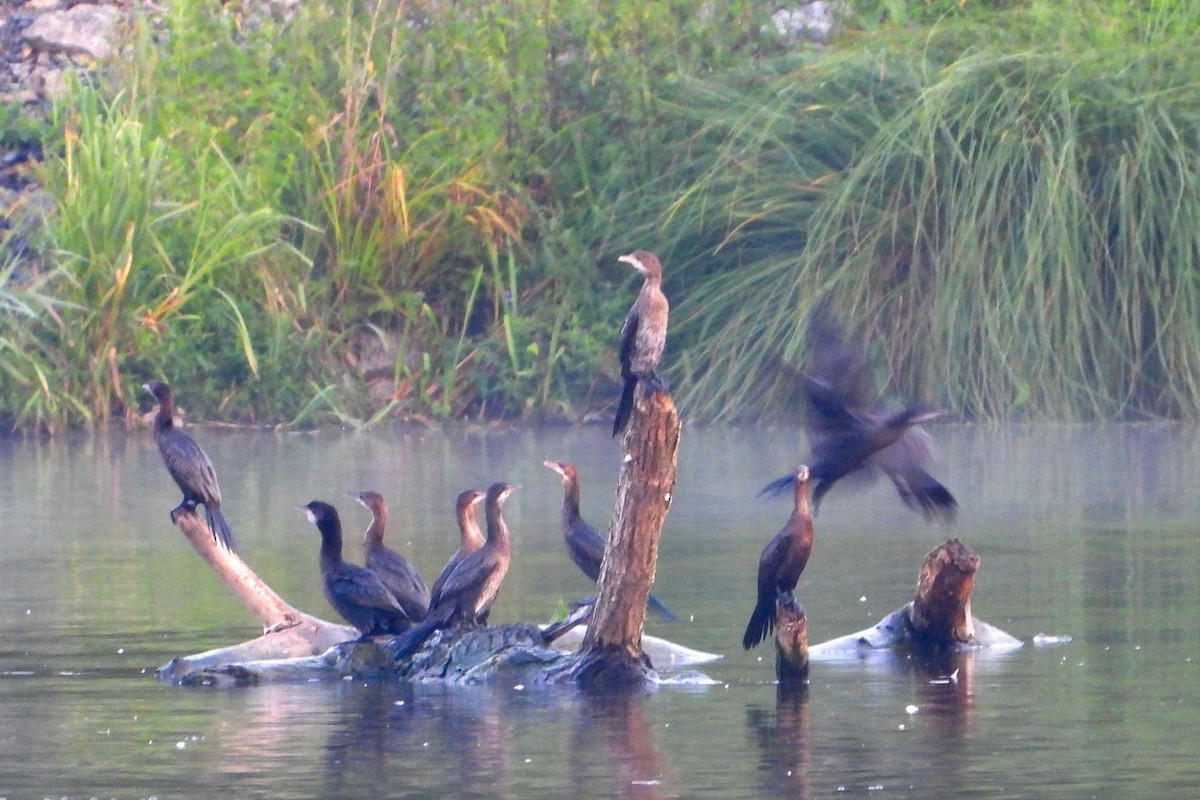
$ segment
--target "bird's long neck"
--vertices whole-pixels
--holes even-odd
[[[174,427],[173,401],[169,398],[159,400],[158,409],[155,415],[153,425],[156,433],[160,433]]]
[[[480,527],[475,505],[471,504],[460,509],[458,515],[458,524],[460,531],[460,548],[465,551],[476,549],[486,539]]]
[[[364,533],[363,542],[364,546],[380,545],[382,542],[387,521],[387,510],[378,503],[369,507],[372,513],[372,519],[370,524]]]
[[[564,497],[561,512],[563,524],[568,526],[581,519],[580,506],[580,486],[577,476],[564,476],[563,482],[564,488]]]
[[[509,545],[509,532],[506,524],[502,517],[500,504],[496,502],[489,502],[487,506],[487,543],[493,547],[507,549]]]
[[[324,519],[317,523],[322,539],[320,554],[320,567],[323,574],[337,568],[342,562],[342,534],[339,522],[332,519]]]
[[[801,480],[797,479],[795,483],[795,488],[792,533],[802,544],[810,545],[814,535],[811,512],[808,497],[808,479]]]

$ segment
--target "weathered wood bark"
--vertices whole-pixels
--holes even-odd
[[[214,571],[230,591],[264,625],[264,635],[248,642],[195,655],[174,659],[158,671],[159,678],[174,682],[186,674],[206,667],[237,662],[310,656],[322,653],[337,644],[356,638],[356,632],[350,627],[331,623],[300,611],[288,603],[273,590],[237,555],[217,545],[212,533],[202,517],[192,511],[180,510],[174,514],[174,521],[199,555]]]
[[[653,670],[643,651],[642,644],[647,598],[655,576],[659,541],[674,489],[681,424],[672,399],[667,391],[639,382],[632,418],[622,441],[624,456],[617,489],[616,510],[609,532],[599,580],[596,604],[577,661],[571,671],[572,680],[593,688],[643,683]]]
[[[776,676],[780,683],[806,680],[809,670],[809,652],[806,616],[804,610],[790,593],[780,593],[776,600]]]
[[[940,649],[966,648],[971,649],[989,648],[1008,649],[1021,646],[1021,641],[1001,630],[978,619],[971,613],[970,598],[974,576],[980,564],[980,558],[959,539],[954,538],[934,549],[926,558],[921,567],[916,595],[912,602],[886,616],[872,628],[815,645],[808,650],[811,657],[825,657],[868,649],[907,648],[913,652],[930,652]]]

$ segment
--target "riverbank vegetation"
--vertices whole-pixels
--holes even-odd
[[[667,364],[684,414],[711,420],[758,418],[787,408],[774,360],[799,358],[807,313],[825,299],[868,334],[888,391],[930,399],[971,418],[1084,418],[1195,417],[1200,407],[1200,288],[1196,276],[1200,97],[1194,36],[1200,3],[866,3],[827,48],[811,48],[771,25],[772,3],[646,4],[634,0],[391,4],[336,0],[300,4],[287,19],[182,1],[137,27],[126,57],[68,94],[45,136],[44,186],[55,199],[36,269],[14,258],[0,270],[0,423],[26,430],[107,424],[137,411],[137,386],[154,376],[174,383],[192,416],[240,423],[365,425],[385,420],[579,420],[616,397],[615,333],[635,289],[617,255],[641,247],[661,253],[674,306]]]

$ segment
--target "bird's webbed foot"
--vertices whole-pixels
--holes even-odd
[[[648,390],[656,391],[666,393],[670,393],[670,386],[668,381],[654,372],[644,373],[639,375],[639,380],[645,385]]]
[[[179,514],[185,512],[196,513],[197,503],[185,497],[179,504],[170,511],[170,519],[173,524],[177,524]]]

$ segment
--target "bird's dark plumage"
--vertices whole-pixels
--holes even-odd
[[[926,470],[933,453],[927,434],[919,425],[940,415],[938,411],[920,406],[891,410],[872,400],[861,348],[845,341],[839,328],[819,315],[810,329],[812,375],[785,364],[780,366],[793,375],[807,402],[806,424],[811,448],[810,476],[813,483],[813,510],[818,509],[823,498],[837,481],[851,476],[883,473],[891,480],[905,504],[929,517],[953,518],[957,504],[952,494]],[[779,495],[792,486],[792,476],[787,474],[764,486],[762,494]]]
[[[517,486],[505,483],[494,483],[488,490],[486,500],[487,538],[483,546],[464,557],[452,571],[443,584],[438,598],[430,608],[426,619],[398,640],[394,653],[396,658],[406,657],[416,651],[427,637],[437,630],[457,623],[476,624],[486,619],[508,569],[510,561],[509,531],[501,515],[502,503]]]
[[[423,619],[428,610],[430,593],[418,570],[402,555],[384,545],[383,540],[387,519],[387,508],[383,497],[375,491],[348,493],[372,513],[371,524],[364,533],[363,543],[365,567],[375,574],[403,608],[410,620],[417,621]]]
[[[171,511],[172,522],[180,509],[194,510],[199,503],[204,505],[208,525],[216,541],[229,551],[236,552],[237,546],[233,533],[221,510],[221,493],[211,460],[195,441],[180,427],[174,415],[173,395],[169,386],[164,382],[155,380],[144,384],[143,388],[154,396],[158,404],[153,424],[157,445],[164,464],[172,478],[183,493],[183,498],[178,506]]]
[[[324,593],[330,605],[354,627],[359,630],[362,638],[385,634],[400,634],[410,629],[412,621],[377,576],[371,570],[344,561],[342,555],[342,529],[336,509],[328,503],[314,500],[302,507],[311,522],[315,524],[321,534],[320,565]]]
[[[639,380],[655,384],[661,384],[656,372],[666,341],[669,311],[669,304],[662,290],[662,272],[659,260],[652,252],[639,250],[618,259],[631,265],[644,277],[643,284],[622,325],[619,340],[618,354],[621,367],[622,391],[614,421],[613,435],[620,433],[626,425],[633,408],[634,392]]]
[[[814,533],[807,495],[809,469],[801,465],[791,476],[794,493],[794,507],[791,515],[779,532],[770,540],[761,552],[758,569],[756,603],[743,637],[743,647],[748,650],[761,642],[775,628],[776,600],[780,592],[792,593],[805,568],[813,545]]]
[[[466,556],[483,546],[485,538],[480,526],[476,507],[478,503],[485,499],[488,492],[473,489],[460,492],[456,501],[456,518],[460,533],[460,547],[448,561],[434,582],[430,594],[430,607],[436,604],[441,595],[442,589],[446,581],[457,566]]]
[[[545,461],[544,465],[558,474],[562,481],[564,492],[562,511],[562,529],[564,539],[570,558],[593,583],[598,581],[605,549],[605,542],[602,536],[580,516],[580,485],[576,466],[567,462]],[[648,598],[648,607],[668,620],[677,621],[677,615],[658,599],[651,594]]]

